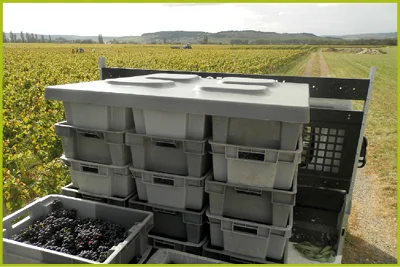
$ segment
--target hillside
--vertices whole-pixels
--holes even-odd
[[[382,39],[393,38],[397,38],[397,32],[392,32],[388,33],[375,33],[359,34],[345,35],[337,36],[333,36],[336,37],[341,38],[347,40],[367,39]]]
[[[225,31],[214,33],[187,31],[167,31],[143,34],[139,37],[137,36],[123,37],[116,40],[132,41],[144,43],[158,43],[163,42],[165,38],[168,43],[173,43],[177,42],[182,43],[187,42],[196,43],[203,42],[205,36],[208,36],[208,43],[219,43],[228,44],[233,39],[244,40],[248,40],[250,43],[261,39],[277,41],[280,40],[289,40],[293,39],[298,40],[302,40],[319,39],[323,38],[310,33],[281,33],[271,32],[253,31],[250,30],[246,31]]]
[[[393,38],[397,37],[397,33],[382,33],[360,34],[337,36],[320,36],[310,33],[287,33],[265,32],[259,31],[248,30],[244,31],[224,31],[213,33],[198,31],[163,31],[151,33],[145,33],[140,36],[103,36],[104,42],[122,42],[147,44],[156,43],[160,44],[165,42],[168,43],[191,43],[195,44],[204,42],[206,36],[209,43],[231,44],[232,40],[236,43],[251,44],[297,44],[306,43],[310,44],[314,43],[333,44],[342,41],[348,41],[364,39],[380,39]],[[98,36],[58,35],[50,35],[53,41],[59,38],[63,38],[65,42],[71,42],[75,40],[92,40],[98,43]],[[48,35],[44,35],[45,40],[48,40]],[[20,38],[20,34],[17,32],[17,38]],[[40,40],[42,34],[37,34]],[[9,33],[6,33],[6,37],[9,38]]]

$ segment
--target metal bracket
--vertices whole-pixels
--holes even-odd
[[[367,161],[366,159],[367,151],[368,141],[366,137],[364,135],[362,145],[359,158],[358,167],[358,168],[362,168],[366,165]]]

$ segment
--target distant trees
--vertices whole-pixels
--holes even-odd
[[[9,36],[10,34],[10,40],[13,44],[14,43],[17,41],[16,34],[14,34],[11,30]]]
[[[101,34],[99,34],[98,39],[99,44],[104,44],[104,42],[103,38]]]
[[[237,44],[244,45],[249,44],[249,40],[233,39],[231,39],[230,44],[232,45]]]
[[[288,39],[284,40],[270,39],[259,39],[251,42],[251,44],[260,45],[270,45],[268,44],[277,45],[306,45],[304,44],[311,45],[383,45],[388,46],[397,45],[397,38],[379,39],[367,39],[347,40],[341,39],[335,38],[337,39],[323,38],[316,38],[314,39]]]
[[[208,35],[204,36],[203,42],[204,44],[208,44],[208,36],[206,36]]]
[[[3,30],[3,42],[5,43],[9,42],[14,43],[48,43],[46,42],[52,43],[51,35],[48,35],[48,41],[47,38],[46,40],[44,35],[42,35],[38,36],[38,34],[28,33],[29,32],[24,33],[22,30],[19,34],[19,38],[18,38],[16,33],[13,33],[11,30],[9,33],[9,37]],[[93,43],[93,41],[90,41],[92,42],[86,40],[85,44],[86,43]]]

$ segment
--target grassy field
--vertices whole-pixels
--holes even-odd
[[[375,55],[366,55],[331,53],[323,53],[333,77],[347,77],[351,78],[362,77],[368,77],[369,70],[371,66],[377,66],[377,71],[376,78],[374,83],[365,136],[366,135],[369,141],[368,148],[368,163],[366,166],[366,173],[372,175],[377,178],[373,180],[374,186],[379,188],[381,193],[380,198],[383,209],[381,211],[383,216],[392,216],[397,209],[397,159],[396,155],[397,145],[397,50],[396,48],[385,49],[389,54]]]
[[[365,195],[374,194],[376,201],[370,205],[379,216],[390,222],[386,231],[396,233],[397,181],[396,156],[397,145],[397,48],[381,48],[389,53],[378,55],[364,55],[344,53],[316,53],[313,47],[275,46],[194,46],[194,50],[171,50],[169,46],[117,45],[83,45],[87,52],[83,54],[72,54],[70,49],[78,47],[71,45],[46,45],[6,44],[4,48],[3,109],[3,197],[8,212],[18,209],[36,197],[59,192],[61,187],[70,181],[68,170],[58,158],[62,153],[61,143],[54,133],[53,124],[65,118],[61,102],[43,100],[44,86],[49,85],[89,81],[99,79],[97,61],[99,56],[105,56],[109,67],[124,67],[246,73],[263,74],[271,73],[283,75],[308,76],[320,76],[325,72],[334,77],[367,78],[371,66],[377,66],[377,73],[368,117],[366,133],[369,142],[368,151],[368,163],[364,169],[365,174],[372,177],[373,190]],[[327,69],[321,70],[321,60],[326,63]],[[356,259],[346,262],[361,262]],[[91,52],[93,46],[96,50],[95,54]],[[389,253],[393,254],[392,246]]]
[[[377,69],[368,115],[365,135],[368,139],[368,145],[367,164],[363,169],[358,171],[354,191],[352,208],[344,251],[343,263],[395,263],[397,256],[397,160],[396,154],[397,148],[397,48],[381,48],[388,54],[364,55],[347,53],[323,52],[310,54],[298,61],[290,72],[291,75],[301,75],[307,72],[307,76],[328,76],[344,78],[367,78],[371,67],[376,65]],[[358,110],[362,109],[362,101],[354,101],[353,108]],[[321,59],[325,64],[321,64]]]

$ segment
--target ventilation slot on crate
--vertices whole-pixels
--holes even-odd
[[[243,159],[257,161],[264,162],[265,156],[265,154],[263,153],[251,152],[239,151],[238,153],[238,157],[239,159]]]
[[[99,171],[98,167],[82,166],[82,171],[92,173],[98,174],[99,172]]]
[[[258,231],[258,228],[251,227],[247,226],[237,225],[233,225],[233,231],[238,232],[250,234],[255,235],[257,235]]]

